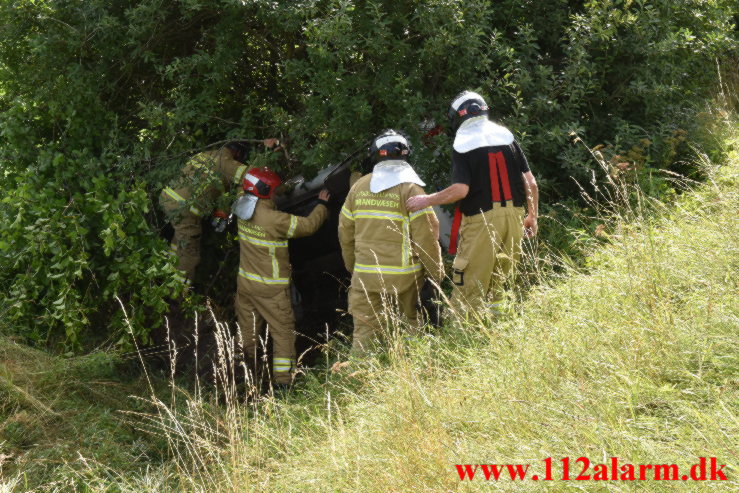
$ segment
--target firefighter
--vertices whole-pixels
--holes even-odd
[[[353,185],[342,208],[339,220],[339,238],[346,268],[352,275],[348,298],[349,310],[354,319],[352,354],[359,356],[370,350],[395,308],[414,325],[417,319],[418,291],[426,278],[438,283],[443,275],[443,265],[438,241],[439,223],[431,207],[422,208],[412,213],[405,208],[407,198],[424,194],[424,183],[406,160],[410,152],[407,140],[394,130],[387,130],[374,139],[369,152],[374,165],[372,173],[362,177]]]
[[[242,337],[243,350],[248,366],[254,368],[258,366],[258,349],[264,337],[265,322],[273,343],[272,376],[276,387],[287,387],[292,381],[296,365],[295,332],[295,322],[291,300],[290,282],[291,270],[288,253],[288,239],[312,235],[324,222],[328,214],[327,206],[330,195],[325,189],[319,193],[317,205],[307,217],[296,216],[276,210],[272,199],[275,190],[281,183],[279,176],[268,168],[253,168],[245,175],[243,183],[245,194],[237,203],[234,209],[238,217],[240,257],[235,308]]]
[[[488,120],[488,108],[483,98],[477,93],[464,91],[454,99],[449,110],[450,129],[454,135],[452,158],[452,186],[433,194],[414,196],[405,203],[409,211],[421,210],[430,206],[458,202],[452,227],[449,252],[456,255],[452,268],[452,280],[454,285],[453,302],[471,308],[487,308],[496,313],[504,312],[505,305],[503,286],[520,255],[522,237],[531,238],[537,234],[538,198],[538,187],[524,154],[511,132],[506,128]],[[522,224],[525,204],[528,210]],[[457,235],[462,239],[457,249]]]
[[[217,199],[234,185],[240,184],[247,168],[243,163],[248,153],[248,148],[245,143],[234,141],[217,150],[202,152],[190,159],[182,170],[178,179],[163,189],[160,195],[160,204],[174,229],[174,234],[170,246],[171,252],[178,257],[178,269],[183,272],[182,281],[189,285],[193,282],[196,269],[200,261],[200,237],[202,233],[202,219],[205,214],[211,214]],[[225,227],[226,214],[216,209],[213,219],[214,226]],[[268,149],[280,145],[278,139],[270,138],[262,141]]]

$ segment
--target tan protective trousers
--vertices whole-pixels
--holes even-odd
[[[472,216],[464,216],[461,225],[458,250],[452,268],[452,278],[454,285],[452,296],[453,306],[460,306],[470,309],[478,309],[485,308],[495,310],[502,308],[504,297],[503,288],[521,254],[521,242],[523,235],[523,219],[524,209],[520,207],[503,207],[499,204],[495,204],[492,210]]]
[[[187,281],[192,282],[195,277],[196,269],[201,260],[201,252],[200,243],[202,232],[201,218],[172,200],[160,198],[160,204],[174,229],[174,234],[170,246],[172,253],[178,257],[178,269],[182,271]]]
[[[241,333],[244,353],[247,360],[256,363],[259,347],[266,348],[267,343],[265,331],[265,322],[273,342],[273,363],[272,368],[273,380],[277,383],[290,383],[296,365],[295,332],[295,324],[289,288],[276,295],[265,297],[258,296],[239,287],[236,294],[235,308]]]
[[[376,292],[368,291],[352,286],[348,294],[348,309],[354,320],[353,340],[351,354],[360,357],[375,348],[383,338],[385,327],[396,328],[401,315],[413,329],[417,324],[417,312],[418,290],[416,286],[402,293]]]

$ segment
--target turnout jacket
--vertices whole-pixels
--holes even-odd
[[[372,174],[368,174],[357,181],[350,191],[342,208],[339,220],[339,237],[345,266],[352,275],[352,288],[375,292],[390,291],[405,292],[425,276],[439,283],[444,273],[440,247],[438,242],[439,224],[433,209],[429,207],[413,213],[406,211],[405,202],[409,197],[425,193],[419,185],[411,183],[402,183],[378,193],[372,193],[369,188]]]
[[[322,225],[328,214],[326,206],[322,204],[317,205],[307,217],[293,215],[276,210],[273,200],[259,199],[252,217],[248,220],[238,219],[238,229],[240,248],[240,262],[238,280],[238,289],[263,297],[273,296],[285,290],[290,283],[291,273],[288,251],[288,239],[311,235]]]
[[[163,200],[172,201],[179,204],[197,216],[208,214],[220,195],[230,190],[232,186],[241,182],[248,167],[233,159],[229,150],[224,147],[218,150],[203,152],[190,159],[181,171],[180,177],[163,190],[161,196]]]

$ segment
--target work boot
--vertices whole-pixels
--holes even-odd
[[[293,383],[273,383],[272,388],[272,393],[275,399],[282,399],[286,398],[292,393]]]

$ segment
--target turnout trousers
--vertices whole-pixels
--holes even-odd
[[[186,209],[180,204],[163,196],[159,199],[161,206],[174,229],[174,235],[170,243],[171,252],[178,257],[178,269],[182,271],[187,282],[192,283],[195,277],[195,271],[201,260],[201,252],[200,243],[202,231],[201,217]]]
[[[383,337],[385,327],[398,328],[398,320],[402,317],[412,328],[417,325],[417,315],[418,289],[415,285],[410,289],[400,293],[366,291],[360,287],[352,285],[349,291],[348,299],[349,311],[354,320],[354,331],[351,352],[353,356],[361,356],[374,348]]]
[[[289,286],[275,295],[265,296],[259,296],[239,286],[235,302],[235,308],[241,333],[244,355],[250,361],[256,364],[260,346],[265,350],[267,344],[266,331],[271,336],[273,343],[273,355],[272,370],[273,380],[277,383],[291,383],[296,363],[295,341],[296,337],[294,316],[292,307]]]
[[[486,308],[495,311],[501,310],[504,303],[504,295],[503,288],[506,281],[511,275],[520,257],[523,234],[522,218],[525,210],[521,207],[503,207],[497,202],[490,211],[470,216],[463,216],[460,231],[460,239],[457,253],[452,268],[452,279],[454,286],[452,301],[454,305],[474,309]]]

